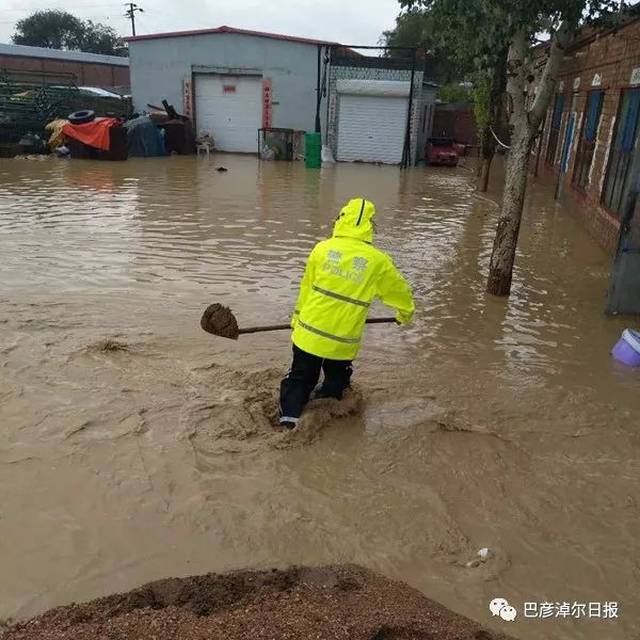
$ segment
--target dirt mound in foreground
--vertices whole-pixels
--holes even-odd
[[[386,640],[508,640],[507,636],[482,629],[477,623],[454,613],[404,584],[391,581],[358,566],[335,566],[320,568],[295,568],[267,571],[247,571],[160,580],[126,593],[102,598],[88,603],[57,608],[29,621],[17,624],[8,630],[2,640],[131,640],[190,640],[303,639]]]

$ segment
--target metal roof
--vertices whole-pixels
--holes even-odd
[[[171,32],[157,33],[124,38],[125,42],[133,42],[169,38],[173,38],[225,33],[230,34],[245,35],[307,44],[318,45],[338,45],[339,43],[323,40],[293,36],[236,28],[225,25],[216,28]]]
[[[126,57],[107,55],[78,51],[61,50],[29,46],[0,43],[0,55],[16,56],[51,59],[80,62],[121,66],[129,67],[129,59]]]

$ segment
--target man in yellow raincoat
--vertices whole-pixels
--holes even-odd
[[[312,251],[308,259],[292,321],[293,362],[290,371],[281,383],[280,406],[280,426],[293,429],[319,380],[321,369],[324,375],[323,383],[316,396],[340,399],[350,383],[353,360],[359,351],[363,332],[370,305],[375,298],[397,310],[396,321],[400,324],[410,323],[414,312],[414,304],[410,287],[389,256],[373,246],[375,205],[364,198],[356,198],[349,201],[340,212],[334,226],[332,238],[318,243]]]

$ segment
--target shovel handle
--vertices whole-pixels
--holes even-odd
[[[248,334],[292,329],[290,324],[279,324],[275,325],[259,326],[239,329],[238,334]],[[371,324],[394,323],[397,321],[392,317],[385,317],[383,318],[372,318],[366,320],[366,324]]]
[[[290,324],[281,324],[277,325],[273,325],[250,327],[246,328],[242,328],[238,330],[238,334],[247,334],[265,332],[284,330],[292,328]]]

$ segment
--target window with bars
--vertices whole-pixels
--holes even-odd
[[[546,153],[546,162],[551,165],[555,164],[555,162],[560,134],[565,97],[564,94],[556,94],[551,120],[549,138]]]
[[[596,145],[596,138],[600,121],[604,96],[604,91],[600,90],[595,90],[588,94],[587,101],[583,118],[582,129],[577,150],[573,180],[575,185],[581,189],[585,189],[589,181],[589,175],[591,168]]]
[[[640,113],[640,88],[623,90],[621,97],[615,131],[610,148],[608,167],[602,195],[602,201],[605,206],[617,214],[621,214],[623,204],[636,176],[632,175],[631,169],[634,164],[634,159],[638,152],[638,121]]]

